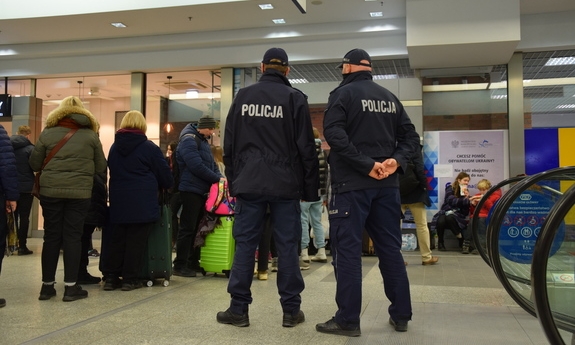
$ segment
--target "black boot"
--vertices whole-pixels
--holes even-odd
[[[48,300],[53,297],[56,296],[56,291],[54,287],[54,284],[42,284],[39,300]]]
[[[99,284],[101,280],[101,278],[99,277],[95,277],[91,275],[86,271],[87,272],[82,272],[78,274],[78,278],[77,283],[79,284],[86,285],[95,284]]]
[[[466,240],[463,241],[462,250],[462,254],[469,254],[470,252],[470,242]]]
[[[445,246],[443,242],[438,242],[438,250],[441,251],[446,251],[446,250]]]
[[[459,248],[462,248],[463,246],[464,239],[462,238],[458,238],[457,237],[458,241]]]
[[[65,286],[65,291],[63,299],[64,302],[74,301],[88,297],[88,293],[85,289],[84,291],[81,286],[77,284],[70,286]]]

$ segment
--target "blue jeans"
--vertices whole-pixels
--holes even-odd
[[[325,247],[325,239],[324,230],[321,221],[322,210],[323,202],[321,201],[312,202],[302,201],[300,202],[301,212],[302,235],[301,242],[301,248],[304,249],[308,248],[310,240],[309,226],[311,221],[311,226],[313,230],[314,238],[314,244],[317,249]]]
[[[304,288],[304,281],[299,266],[299,258],[298,245],[301,238],[301,227],[299,201],[272,196],[253,194],[239,194],[237,198],[233,235],[236,242],[236,250],[228,284],[228,291],[231,296],[230,310],[235,314],[243,314],[248,312],[248,308],[252,301],[251,287],[255,262],[255,252],[263,232],[266,213],[269,205],[271,221],[273,228],[273,236],[279,259],[278,264],[277,285],[283,312],[294,314],[300,310],[301,300],[301,293]]]

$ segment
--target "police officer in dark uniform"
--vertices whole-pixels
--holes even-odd
[[[386,89],[373,82],[371,71],[371,58],[363,49],[353,49],[344,56],[341,66],[344,79],[341,84],[331,92],[324,118],[324,135],[330,147],[329,163],[331,170],[332,196],[329,204],[330,238],[336,282],[336,302],[339,309],[331,320],[315,325],[318,332],[350,336],[360,336],[360,315],[362,304],[362,231],[366,230],[373,241],[384,283],[384,291],[391,303],[389,308],[390,320],[396,331],[406,331],[412,312],[408,277],[401,252],[401,236],[400,221],[401,215],[398,173],[403,173],[401,166],[406,166],[408,159],[419,145],[419,136],[398,98]]]
[[[242,327],[249,326],[248,307],[252,301],[251,286],[255,261],[254,254],[263,231],[266,212],[269,206],[271,221],[274,226],[273,235],[279,259],[277,282],[283,314],[282,326],[292,328],[306,319],[300,308],[304,283],[299,266],[298,244],[301,239],[300,200],[318,202],[319,173],[312,126],[306,95],[291,87],[286,77],[290,71],[287,53],[282,48],[271,48],[265,53],[261,66],[263,74],[259,82],[239,90],[229,111],[226,124],[224,140],[224,163],[231,194],[237,197],[233,234],[236,242],[236,250],[228,286],[231,297],[230,308],[217,314],[217,322]]]

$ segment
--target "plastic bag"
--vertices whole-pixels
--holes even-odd
[[[402,234],[402,245],[401,250],[404,251],[412,251],[416,250],[417,246],[417,237],[412,233],[405,233],[407,234]]]

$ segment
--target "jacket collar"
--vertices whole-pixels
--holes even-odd
[[[275,69],[271,68],[268,68],[260,78],[260,81],[269,81],[273,82],[282,83],[286,85],[291,87],[291,85],[286,76],[283,75],[283,73]]]
[[[365,71],[358,71],[360,72],[355,72],[350,74],[345,77],[344,78],[340,84],[340,86],[343,86],[353,82],[365,80],[373,80],[373,78],[371,72]]]

